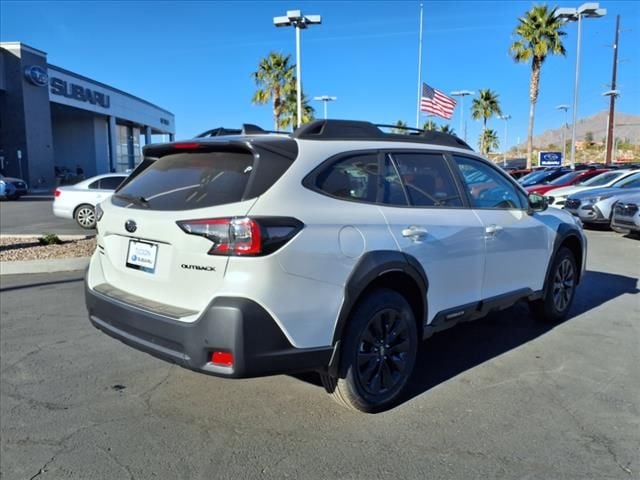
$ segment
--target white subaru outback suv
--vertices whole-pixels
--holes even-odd
[[[498,167],[478,156],[460,139],[441,133],[390,134],[367,122],[324,120],[306,124],[291,134],[270,134],[248,124],[234,134],[199,138],[191,141],[146,146],[142,163],[97,211],[98,245],[86,275],[86,303],[93,326],[135,348],[201,373],[236,378],[318,370],[328,391],[345,406],[368,412],[384,410],[398,401],[410,377],[421,341],[446,328],[527,299],[537,316],[554,322],[566,318],[585,268],[587,243],[578,221],[564,211],[547,207],[544,197],[527,193]]]

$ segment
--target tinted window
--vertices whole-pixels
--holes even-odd
[[[406,190],[411,205],[416,206],[439,207],[461,207],[462,203],[457,187],[444,157],[438,154],[406,153],[394,153],[392,156],[397,165],[401,178]]]
[[[358,200],[375,203],[377,196],[377,188],[380,177],[378,159],[377,154],[369,154],[357,155],[343,159],[333,164],[317,176],[316,181],[316,187],[329,195],[345,199]]]
[[[99,189],[100,187],[100,180],[95,180],[95,181],[89,184],[87,188],[90,189]]]
[[[161,157],[139,173],[119,190],[112,198],[113,204],[135,208],[148,208],[158,210],[185,210],[237,202],[242,200],[253,169],[254,159],[249,152],[237,150],[201,152],[190,152],[171,154]],[[132,198],[145,200],[132,203]]]
[[[599,186],[604,185],[610,182],[623,175],[625,172],[607,172],[601,174],[586,181],[583,185],[588,186]]]
[[[126,177],[122,176],[114,176],[112,177],[105,177],[100,180],[100,189],[109,190],[115,190],[122,182]]]
[[[640,187],[640,173],[637,173],[624,178],[618,181],[614,185],[615,187],[624,188],[633,188]]]
[[[409,198],[408,193],[403,185],[399,175],[397,166],[392,161],[390,155],[385,155],[383,176],[382,181],[382,195],[381,202],[384,204],[394,206],[409,206]]]
[[[578,176],[583,175],[583,172],[569,172],[550,182],[549,184],[552,185],[563,185],[572,181],[578,177]]]
[[[480,161],[464,157],[454,155],[454,159],[461,171],[473,207],[478,208],[518,209],[523,208],[523,199],[518,193],[516,187],[509,182],[502,174]]]

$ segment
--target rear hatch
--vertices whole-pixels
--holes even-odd
[[[219,242],[219,233],[247,215],[259,196],[279,178],[292,162],[292,158],[270,151],[264,151],[247,141],[209,141],[202,143],[181,143],[145,148],[145,159],[109,200],[102,205],[98,227],[99,258],[106,283],[126,293],[172,307],[200,311],[209,303],[221,286],[229,257],[225,245]]]

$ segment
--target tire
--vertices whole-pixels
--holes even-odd
[[[87,204],[83,204],[76,208],[74,214],[74,218],[79,226],[85,229],[91,229],[95,228],[96,222],[95,208],[92,206]]]
[[[357,305],[350,316],[341,347],[339,375],[335,377],[325,373],[320,375],[325,388],[337,402],[351,409],[369,413],[373,413],[385,410],[395,405],[400,398],[413,370],[418,348],[418,338],[415,315],[405,298],[395,291],[388,289],[376,289],[367,294]]]
[[[575,296],[576,284],[578,273],[577,263],[573,252],[566,247],[561,247],[555,255],[546,283],[545,291],[542,299],[530,302],[531,309],[536,319],[541,321],[548,322],[557,323],[563,320],[567,317]]]

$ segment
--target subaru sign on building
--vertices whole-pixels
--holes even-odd
[[[147,101],[106,84],[48,63],[46,53],[19,42],[2,42],[0,46],[0,171],[3,175],[24,178],[33,190],[51,190],[56,184],[55,171],[80,172],[86,177],[109,172],[123,172],[133,168],[141,161],[141,148],[146,143],[173,140],[176,121],[172,113]]]
[[[561,166],[562,162],[562,152],[539,152],[539,166]]]

